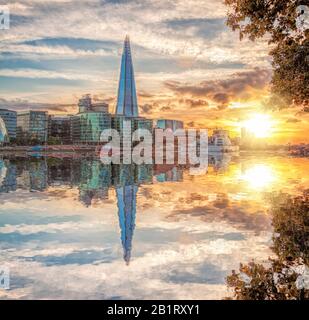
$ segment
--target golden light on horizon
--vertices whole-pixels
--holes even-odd
[[[265,114],[255,114],[250,118],[242,123],[242,127],[246,128],[246,130],[253,134],[256,138],[266,138],[271,136],[273,129],[273,124],[271,119],[269,115]]]

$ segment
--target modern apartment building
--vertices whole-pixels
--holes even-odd
[[[35,141],[39,143],[44,143],[47,141],[48,131],[48,116],[47,112],[43,111],[27,111],[18,113],[17,118],[17,139],[23,139],[26,141]]]

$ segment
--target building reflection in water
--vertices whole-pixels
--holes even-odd
[[[121,232],[121,239],[123,250],[123,257],[127,265],[129,264],[131,256],[133,234],[135,229],[136,209],[136,200],[139,185],[142,184],[152,183],[153,173],[153,165],[112,165],[113,175],[113,182],[116,190],[119,224]]]
[[[16,191],[17,187],[16,182],[17,171],[16,173],[16,165],[13,164],[15,163],[11,163],[7,160],[0,159],[0,193],[6,193],[14,191]]]
[[[117,197],[118,214],[119,220],[119,224],[121,231],[121,239],[123,250],[123,257],[127,265],[129,264],[131,256],[132,242],[133,235],[135,227],[136,209],[136,197],[138,189],[137,185],[128,185],[126,186],[120,187],[116,189]]]
[[[209,166],[213,167],[214,171],[217,172],[223,172],[227,170],[232,159],[232,157],[230,154],[226,154],[216,153],[217,154],[213,154],[209,155],[208,160],[208,162]]]
[[[18,189],[27,189],[31,192],[45,191],[50,185],[54,187],[61,186],[77,187],[79,191],[79,200],[86,207],[90,207],[95,199],[103,201],[108,199],[110,188],[114,188],[116,192],[121,241],[123,249],[123,258],[128,265],[131,258],[133,236],[135,227],[137,195],[139,186],[156,182],[161,183],[182,181],[183,177],[183,168],[178,166],[168,165],[105,165],[96,159],[80,158],[82,159],[71,159],[67,158],[61,159],[49,157],[51,158],[12,158],[0,159],[0,194],[15,191]],[[228,161],[218,155],[210,158],[210,163],[215,169],[226,168]]]

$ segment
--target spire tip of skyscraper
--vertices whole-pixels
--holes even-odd
[[[129,117],[138,117],[138,108],[136,91],[134,75],[132,58],[130,44],[129,35],[127,34],[125,38],[123,49],[121,64],[120,73],[116,111],[116,115],[121,115]]]

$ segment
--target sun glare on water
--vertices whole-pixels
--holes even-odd
[[[274,182],[276,179],[275,175],[271,167],[261,164],[257,164],[250,168],[249,168],[243,172],[241,176],[241,180],[246,181],[248,185],[250,188],[257,189],[263,189],[271,186]]]

